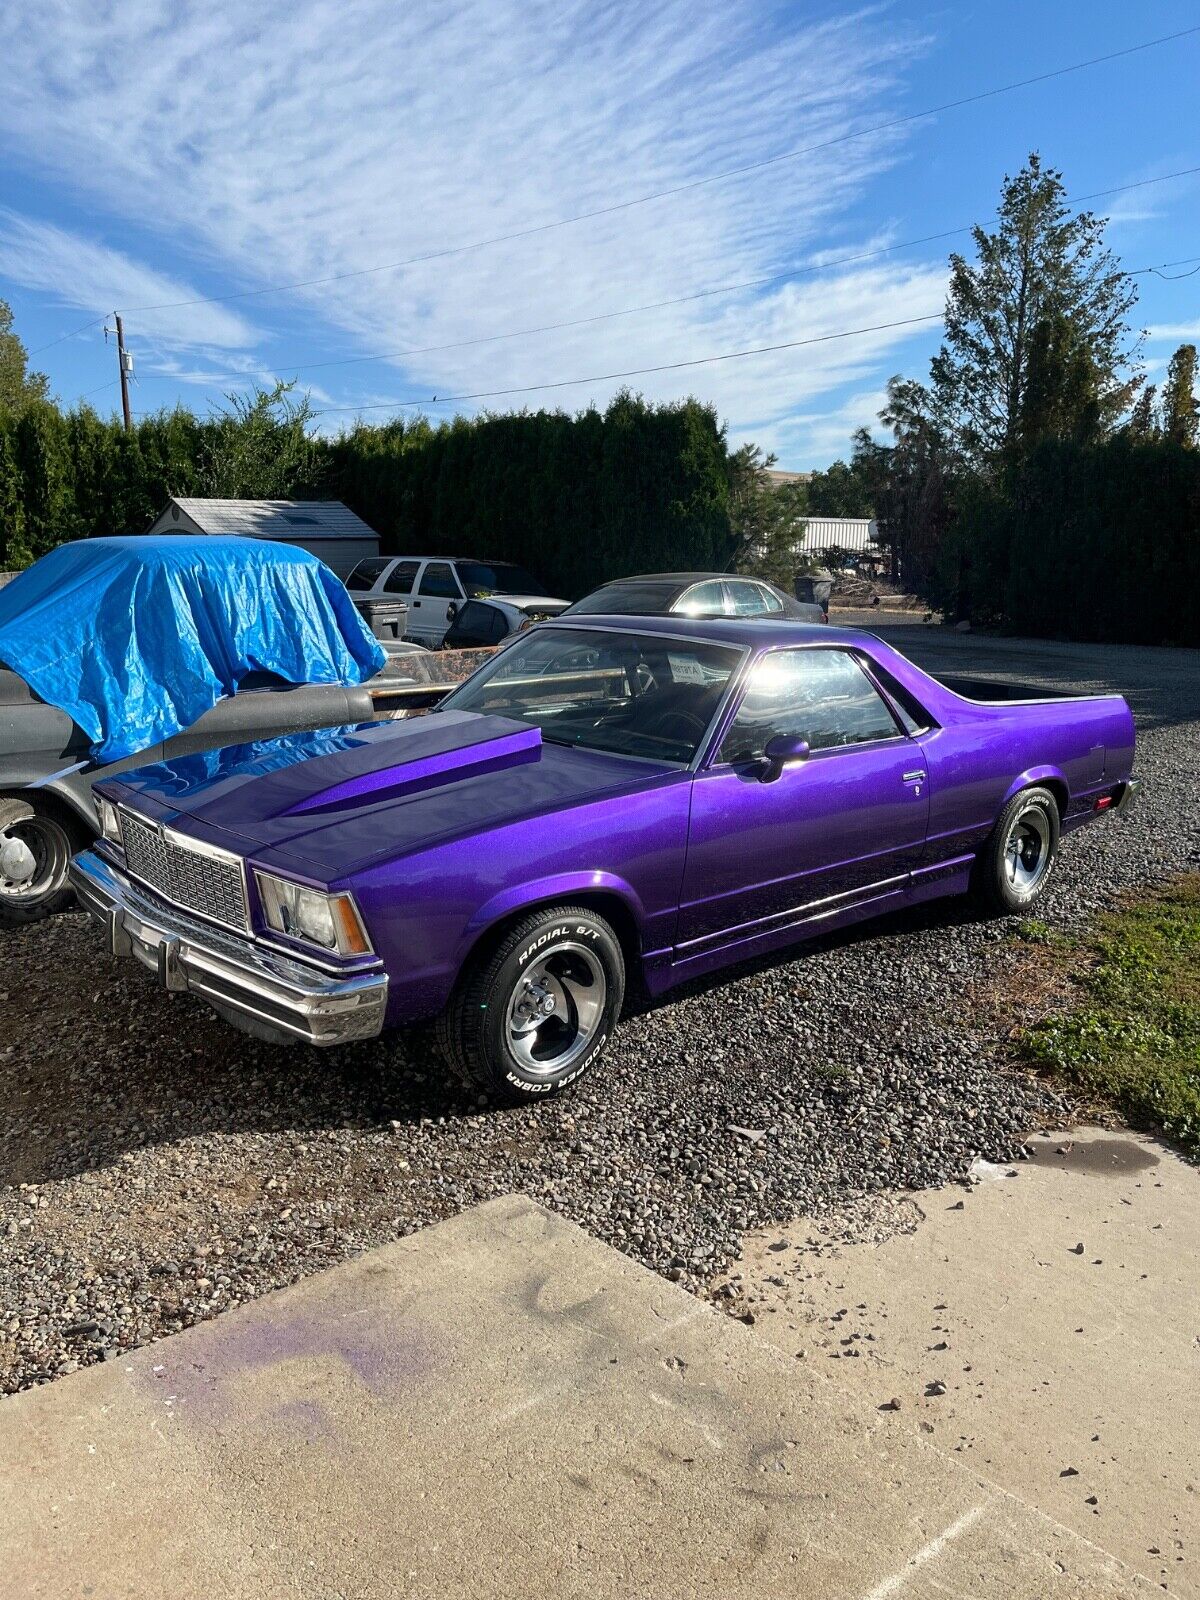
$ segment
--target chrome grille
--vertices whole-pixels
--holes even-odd
[[[178,835],[163,831],[123,809],[119,814],[127,866],[132,875],[173,903],[231,927],[246,930],[249,925],[243,869],[239,859],[201,846],[188,845]]]

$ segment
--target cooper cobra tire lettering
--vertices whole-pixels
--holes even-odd
[[[524,917],[469,963],[459,979],[445,1012],[437,1022],[438,1038],[449,1064],[470,1087],[484,1090],[511,1103],[553,1095],[572,1084],[594,1065],[608,1044],[623,1001],[626,969],[621,945],[610,925],[589,907],[551,907]],[[532,1072],[514,1057],[509,1047],[509,1012],[520,976],[534,958],[544,959],[556,943],[580,945],[586,943],[604,973],[606,993],[596,1032],[585,1052],[557,1074],[541,1063]]]

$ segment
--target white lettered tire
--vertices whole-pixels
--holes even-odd
[[[515,1103],[546,1098],[575,1082],[594,1065],[609,1041],[621,1009],[625,984],[624,960],[619,940],[608,922],[587,907],[567,905],[539,909],[511,925],[495,945],[467,966],[438,1025],[439,1043],[450,1064],[467,1084]]]

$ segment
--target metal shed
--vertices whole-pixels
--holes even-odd
[[[237,535],[289,543],[316,555],[344,579],[359,561],[380,554],[380,536],[340,501],[239,500],[179,497],[170,499],[162,512],[145,532],[151,534]]]
[[[859,518],[810,516],[806,518],[803,548],[805,554],[824,556],[833,549],[857,555],[881,555],[880,546],[876,543],[878,526],[873,519]]]

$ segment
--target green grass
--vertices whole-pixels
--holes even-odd
[[[1200,873],[1180,880],[1167,891],[1104,916],[1085,946],[1093,963],[1078,979],[1084,1002],[1072,1012],[1039,1025],[1025,1037],[1028,1058],[1093,1098],[1113,1104],[1132,1123],[1161,1129],[1192,1156],[1200,1155]]]

